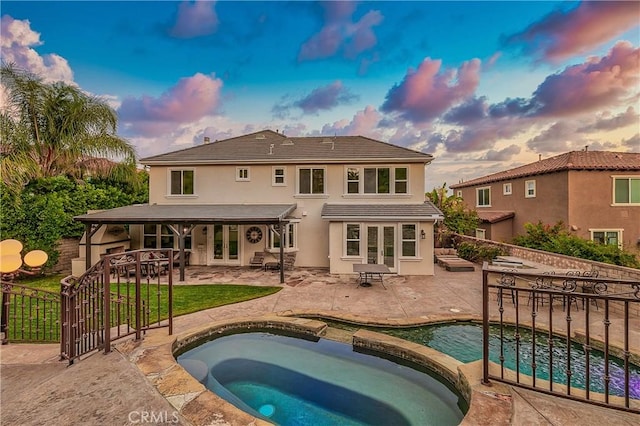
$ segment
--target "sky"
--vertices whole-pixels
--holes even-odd
[[[408,1],[259,1],[2,1],[0,8],[0,58],[39,75],[47,81],[65,81],[107,101],[118,112],[118,134],[133,144],[140,158],[202,144],[206,135],[214,141],[265,129],[277,130],[289,136],[361,135],[431,154],[436,158],[427,168],[426,190],[452,184],[574,150],[640,151],[640,2]]]

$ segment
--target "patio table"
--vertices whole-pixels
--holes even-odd
[[[358,283],[359,281],[359,286],[366,287],[370,287],[372,279],[378,279],[386,291],[386,287],[384,286],[383,277],[386,274],[390,274],[392,273],[386,265],[382,264],[353,264],[353,271],[359,274]]]

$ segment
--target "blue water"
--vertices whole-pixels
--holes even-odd
[[[419,327],[407,329],[384,329],[385,333],[430,347],[466,363],[482,359],[482,326],[478,324],[457,324],[450,324]],[[563,384],[567,384],[567,358],[566,339],[553,336],[552,363],[553,382]],[[586,358],[583,346],[576,343],[571,343],[571,386],[582,389],[586,389]],[[545,380],[549,379],[550,366],[549,337],[544,333],[536,333],[535,355],[536,359],[536,377]],[[604,393],[604,354],[600,351],[592,350],[589,358],[590,370],[590,391]],[[609,372],[610,376],[609,391],[611,395],[624,396],[624,365],[622,360],[614,357],[609,357]],[[520,344],[520,373],[532,376],[532,367],[533,347],[531,343],[531,331],[520,328],[521,339]],[[516,371],[516,352],[515,329],[507,328],[504,335],[504,367]],[[500,352],[499,327],[490,327],[489,357],[492,362],[500,364]],[[632,365],[630,369],[630,398],[640,399],[640,368]]]
[[[459,406],[462,402],[459,396],[434,377],[384,359],[355,352],[350,345],[322,339],[316,342],[264,333],[247,333],[222,337],[206,343],[178,357],[178,362],[211,390],[243,410],[279,425],[399,425],[458,425],[464,415]]]

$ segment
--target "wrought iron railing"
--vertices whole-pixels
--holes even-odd
[[[11,342],[58,342],[60,338],[60,295],[56,293],[27,287],[8,281],[2,281],[2,304],[0,314],[0,331],[2,335],[2,345]]]
[[[62,281],[61,300],[62,333],[61,344],[61,357],[70,361],[96,349],[102,349],[106,353],[110,351],[112,341],[124,337],[134,335],[136,339],[140,339],[145,331],[153,328],[167,327],[172,335],[173,269],[172,250],[141,250],[105,256],[79,278],[67,277]]]
[[[598,277],[595,271],[566,271],[555,273],[492,266],[483,264],[483,381],[495,380],[549,394],[633,412],[640,412],[640,282],[636,281]]]

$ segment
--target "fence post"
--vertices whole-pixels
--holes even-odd
[[[6,283],[2,282],[2,304],[0,316],[0,331],[2,334],[2,339],[1,344],[4,345],[8,344],[8,314],[10,304],[9,299],[9,293],[5,291],[5,284]]]
[[[483,263],[482,297],[483,315],[483,345],[482,349],[483,357],[483,374],[482,383],[489,386],[489,318],[489,314],[488,310],[489,306],[489,296],[488,277],[489,271],[487,270],[488,264],[485,260]]]
[[[103,318],[104,324],[104,353],[106,354],[110,352],[110,345],[111,341],[110,336],[110,326],[111,328],[110,319],[110,310],[111,306],[110,301],[110,257],[105,255],[103,263],[103,305],[104,303],[103,310],[104,314]]]
[[[135,296],[135,336],[136,341],[141,340],[141,333],[142,315],[143,315],[141,303],[141,266],[143,261],[147,262],[146,269],[148,275],[152,269],[152,263],[153,261],[151,256],[143,260],[140,252],[136,252],[136,263]],[[159,276],[160,271],[159,267],[156,271]],[[149,287],[149,279],[147,279],[147,284]]]

